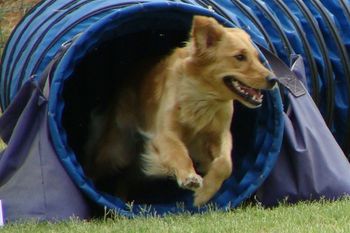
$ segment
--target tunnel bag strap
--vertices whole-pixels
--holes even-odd
[[[81,193],[72,181],[59,160],[54,147],[51,141],[50,131],[48,127],[48,107],[47,96],[44,96],[43,90],[49,87],[50,75],[58,61],[63,55],[67,49],[65,46],[52,61],[38,81],[33,77],[26,82],[21,88],[14,99],[0,118],[0,136],[7,143],[7,147],[2,151],[0,151],[0,199],[3,205],[5,223],[14,221],[31,219],[44,220],[54,220],[67,219],[74,216],[80,218],[88,218],[90,215],[90,207]]]
[[[302,200],[310,200],[324,198],[333,200],[350,194],[350,165],[343,152],[325,123],[322,116],[318,110],[311,97],[304,89],[305,93],[302,95],[295,95],[291,92],[287,94],[289,105],[287,113],[284,113],[284,120],[285,124],[282,148],[276,165],[267,179],[257,192],[257,199],[264,205],[269,206],[276,205],[281,202],[285,201],[293,203]],[[292,66],[291,70],[280,71],[287,66],[279,63],[275,63],[276,59],[269,59],[270,65],[275,69],[278,67],[276,74],[284,74],[295,73],[294,77],[305,80],[305,72],[303,62],[301,57],[297,58]]]
[[[296,97],[302,96],[306,94],[306,90],[299,79],[296,77],[295,73],[292,72],[286,64],[271,52],[262,46],[258,45],[258,46],[260,50],[268,61],[270,66],[274,73],[277,78],[278,82],[285,87]]]
[[[72,38],[72,39],[67,41],[62,44],[60,49],[58,52],[50,62],[44,71],[39,81],[39,87],[42,91],[45,97],[48,98],[49,94],[49,89],[52,79],[52,77],[57,65],[62,58],[73,43],[74,41],[78,39],[81,34],[77,34],[77,35]]]
[[[18,93],[13,101],[16,104],[12,104],[11,103],[12,107],[8,107],[0,119],[0,138],[6,143],[8,143],[13,131],[16,126],[17,122],[20,118],[23,111],[31,97],[33,92],[37,89],[43,94],[40,97],[42,103],[47,101],[49,94],[49,89],[52,78],[53,73],[58,63],[64,55],[71,45],[80,35],[79,33],[70,40],[62,44],[61,48],[50,62],[39,79],[36,84],[35,76],[31,77],[21,88],[21,91]]]

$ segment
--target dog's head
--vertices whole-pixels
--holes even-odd
[[[203,88],[211,95],[219,99],[226,100],[233,99],[239,101],[248,107],[253,108],[261,106],[263,96],[260,91],[263,89],[271,89],[276,83],[271,79],[272,75],[270,71],[261,63],[258,52],[247,33],[241,29],[237,28],[228,28],[224,27],[212,18],[201,16],[195,16],[193,20],[191,36],[188,46],[190,47],[190,53],[186,68],[190,74],[189,76],[200,81],[201,84],[199,88]]]

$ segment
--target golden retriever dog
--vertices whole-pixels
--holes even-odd
[[[87,154],[86,159],[88,174],[95,180],[102,179],[107,175],[116,171],[121,171],[135,161],[135,156],[140,158],[140,169],[149,177],[172,177],[176,180],[179,187],[194,191],[194,206],[201,206],[208,202],[220,188],[223,182],[230,177],[233,169],[231,154],[232,146],[232,137],[230,129],[232,117],[234,112],[233,101],[238,101],[250,108],[256,108],[262,105],[263,97],[261,89],[270,89],[275,85],[270,79],[270,71],[260,62],[258,52],[247,33],[239,28],[226,28],[212,18],[203,16],[194,16],[189,39],[184,46],[175,49],[156,64],[142,73],[138,72],[140,82],[125,85],[114,100],[113,106],[108,114],[100,116],[93,116],[90,129],[91,135],[86,147]],[[137,148],[137,133],[144,138],[142,153]]]

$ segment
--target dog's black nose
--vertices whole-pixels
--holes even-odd
[[[272,75],[267,76],[266,78],[269,84],[269,85],[271,88],[275,86],[278,80],[276,76],[271,74]]]

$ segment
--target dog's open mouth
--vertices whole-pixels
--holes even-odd
[[[244,85],[243,83],[237,80],[232,76],[228,76],[224,78],[224,80],[225,84],[233,91],[244,99],[244,100],[257,107],[261,105],[263,100],[263,95],[260,90]]]

